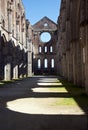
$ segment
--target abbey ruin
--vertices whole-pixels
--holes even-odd
[[[46,16],[45,16],[36,23],[33,25],[31,25],[30,21],[26,19],[24,6],[21,0],[0,0],[0,80],[8,80],[15,79],[32,76],[32,75],[36,74],[37,75],[59,75],[64,77],[68,81],[73,83],[78,86],[85,87],[85,90],[88,95],[88,0],[61,0],[60,14],[57,19],[57,23],[55,23],[50,19]],[[43,33],[47,33],[50,35],[50,39],[47,41],[43,41],[41,37]]]

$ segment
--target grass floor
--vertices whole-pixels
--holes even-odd
[[[76,86],[71,83],[66,82],[68,81],[62,80],[57,80],[58,83],[62,83],[59,85],[57,86],[59,87],[54,87],[50,88],[51,91],[55,91],[59,93],[58,94],[59,99],[58,97],[53,105],[68,105],[71,106],[69,105],[73,106],[77,106],[78,105],[82,107],[88,107],[88,97],[85,92],[85,88],[80,87]]]
[[[52,105],[69,105],[74,106],[78,105],[82,107],[88,107],[88,95],[86,95],[85,90],[85,88],[80,87],[76,86],[71,83],[66,82],[68,81],[62,80],[58,80],[55,82],[59,84],[57,85],[56,83],[56,86],[52,85],[52,84],[51,82],[51,87],[49,89],[52,93],[53,91],[57,93],[58,93],[58,95],[55,101]],[[9,81],[2,81],[0,82],[0,86],[2,86],[6,84],[15,82],[16,80],[13,80]],[[18,80],[22,80],[23,79],[18,79]]]

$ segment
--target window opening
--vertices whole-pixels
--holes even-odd
[[[50,47],[50,51],[52,54],[53,50],[53,47],[51,45]]]
[[[41,67],[41,61],[42,60],[38,59],[38,69],[42,68]]]
[[[47,46],[45,46],[45,53],[47,53]]]
[[[44,59],[44,68],[48,68],[48,60],[46,59]]]
[[[44,27],[48,27],[48,23],[44,23]]]
[[[41,42],[46,43],[50,41],[51,40],[51,36],[49,32],[43,32],[42,34],[41,32],[40,38]]]
[[[51,59],[51,68],[54,68],[54,59]]]
[[[43,52],[42,51],[42,47],[40,45],[39,47],[39,53]]]

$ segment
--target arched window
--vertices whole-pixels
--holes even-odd
[[[38,69],[42,68],[41,67],[41,61],[42,60],[38,59]]]
[[[45,46],[45,53],[47,53],[47,46]]]
[[[53,50],[53,47],[51,45],[50,47],[50,51],[52,54]]]
[[[51,59],[51,68],[54,68],[54,59]]]
[[[39,47],[39,53],[43,52],[42,51],[42,47],[40,45]]]
[[[48,60],[46,59],[44,59],[44,68],[48,68]]]

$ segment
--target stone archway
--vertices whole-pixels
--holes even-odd
[[[2,36],[0,38],[0,80],[4,80],[5,77],[4,76],[5,70],[4,72],[5,62],[5,57],[7,53],[7,42],[6,38],[4,34],[2,34]]]

